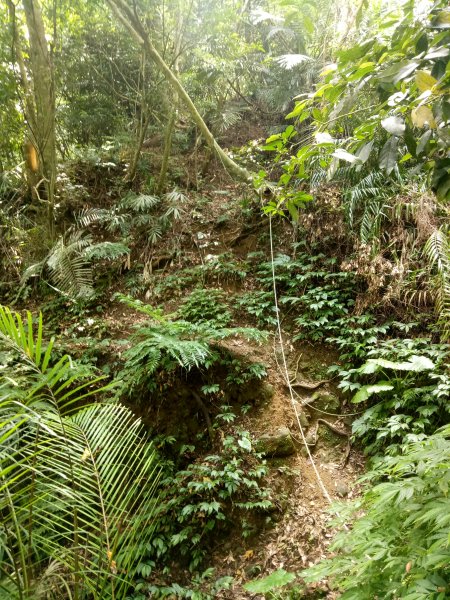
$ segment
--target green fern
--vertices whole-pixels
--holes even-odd
[[[384,190],[385,180],[385,175],[379,171],[373,171],[358,181],[349,191],[345,196],[346,201],[345,205],[346,215],[350,227],[354,227],[359,214],[363,216],[360,217],[361,221],[366,220],[366,225],[361,229],[361,233],[365,233],[372,229],[367,224],[370,220],[370,213],[367,207],[367,200],[375,201],[379,199],[386,199],[386,194]]]
[[[435,268],[437,272],[436,277],[437,295],[436,293],[436,311],[439,316],[439,322],[442,326],[441,337],[446,342],[450,337],[450,246],[447,231],[443,228],[433,231],[424,248],[424,252],[431,266]]]
[[[101,259],[106,260],[114,260],[122,256],[129,254],[130,248],[124,244],[119,242],[110,242],[106,241],[91,245],[84,250],[83,255],[88,261]]]
[[[144,326],[139,326],[132,338],[133,345],[125,352],[126,364],[118,378],[123,382],[123,392],[129,395],[135,388],[147,384],[152,385],[152,377],[159,368],[167,372],[180,368],[188,371],[195,367],[208,366],[218,358],[214,350],[214,345],[224,339],[240,335],[251,341],[261,342],[267,338],[266,333],[250,328],[219,328],[208,322],[202,323],[192,323],[182,320],[172,320],[173,315],[164,316],[162,312],[126,296],[118,295],[119,300],[148,315],[152,320]]]

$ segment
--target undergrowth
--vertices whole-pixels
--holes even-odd
[[[266,514],[272,507],[270,493],[263,483],[267,468],[260,454],[255,451],[249,433],[231,424],[237,416],[225,406],[223,412],[216,417],[215,428],[220,428],[221,435],[216,438],[214,453],[199,457],[191,462],[195,449],[192,445],[182,446],[175,460],[165,462],[161,496],[155,516],[155,534],[146,547],[138,569],[143,579],[136,584],[141,593],[151,593],[152,597],[161,598],[174,594],[181,598],[197,597],[206,600],[221,587],[226,587],[232,581],[230,577],[208,583],[211,574],[199,576],[199,569],[217,541],[218,537],[237,529],[244,538],[255,531],[250,523],[253,516]],[[172,558],[183,564],[194,574],[193,583],[204,589],[209,587],[209,592],[193,596],[195,586],[161,582],[165,579],[170,581],[170,572],[167,565]],[[160,581],[158,585],[145,582],[155,571]]]

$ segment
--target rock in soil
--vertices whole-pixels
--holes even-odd
[[[271,458],[288,456],[295,453],[295,448],[289,429],[286,427],[280,427],[275,430],[261,435],[256,444],[257,451],[262,453],[267,457]]]

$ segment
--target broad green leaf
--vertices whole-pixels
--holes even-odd
[[[282,134],[275,134],[273,135],[272,135],[266,139],[266,144],[271,144],[272,142],[280,140],[282,136]]]
[[[427,144],[430,139],[432,134],[432,130],[427,130],[420,138],[417,145],[417,149],[416,153],[419,157],[425,150]]]
[[[398,138],[392,136],[386,142],[381,150],[379,158],[379,164],[381,169],[386,171],[388,175],[392,172],[396,165],[397,157]]]
[[[404,133],[405,129],[405,125],[404,120],[397,116],[391,116],[382,120],[381,123],[382,127],[389,133],[393,135],[400,136]]]
[[[356,153],[356,156],[360,159],[362,163],[365,163],[368,159],[372,150],[374,144],[373,140],[366,143],[362,146],[360,147]]]
[[[407,60],[398,62],[384,70],[379,74],[378,79],[383,82],[395,84],[404,79],[410,75],[416,70],[420,62]]]
[[[433,27],[442,29],[446,29],[450,28],[450,10],[446,9],[438,13],[438,14],[433,21],[432,24]]]
[[[405,130],[404,139],[408,150],[411,154],[412,156],[416,156],[417,146],[417,142],[415,137],[410,127],[408,125]]]
[[[371,395],[386,391],[390,391],[394,389],[393,385],[388,383],[381,382],[373,385],[368,385],[361,387],[352,399],[352,403],[360,403],[366,401]]]
[[[320,76],[323,77],[330,74],[334,72],[338,69],[338,67],[336,63],[330,63],[329,65],[328,63],[320,73]]]
[[[442,46],[443,47],[439,47],[431,48],[429,52],[426,54],[425,59],[428,60],[435,60],[438,58],[445,58],[450,55],[450,50],[448,47]]]
[[[307,103],[306,101],[302,101],[297,103],[294,109],[287,115],[286,114],[286,119],[297,117],[301,120],[301,116],[305,115],[305,119],[309,114],[309,111],[305,110],[304,110]]]
[[[428,50],[428,37],[426,33],[424,32],[419,38],[416,43],[415,48],[418,53],[425,52]]]
[[[295,574],[286,572],[284,569],[279,569],[263,579],[247,583],[243,587],[245,590],[255,594],[259,593],[263,594],[268,593],[277,588],[282,587],[295,580]]]
[[[243,438],[238,439],[238,445],[249,452],[250,452],[252,448],[251,443],[249,439],[245,437],[241,437]]]
[[[403,371],[419,372],[427,370],[431,370],[435,368],[434,363],[427,357],[423,356],[413,355],[408,361],[400,362],[391,361],[384,358],[370,359],[361,367],[357,371],[363,374],[372,374],[382,369],[389,369]]]
[[[375,69],[375,63],[371,62],[364,62],[366,63],[362,63],[354,73],[348,76],[348,81],[357,81],[361,79],[366,75],[369,73],[373,72]]]
[[[374,40],[366,40],[363,44],[350,47],[349,49],[338,52],[338,56],[340,61],[344,63],[347,62],[353,62],[364,57],[369,49],[373,44]]]
[[[419,90],[423,92],[430,90],[437,84],[437,81],[429,72],[420,70],[416,72],[415,77],[416,84]]]

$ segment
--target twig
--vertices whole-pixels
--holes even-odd
[[[214,432],[209,414],[208,410],[206,406],[199,395],[195,390],[191,390],[192,395],[196,401],[196,402],[204,415],[209,436],[212,443],[214,439]]]

